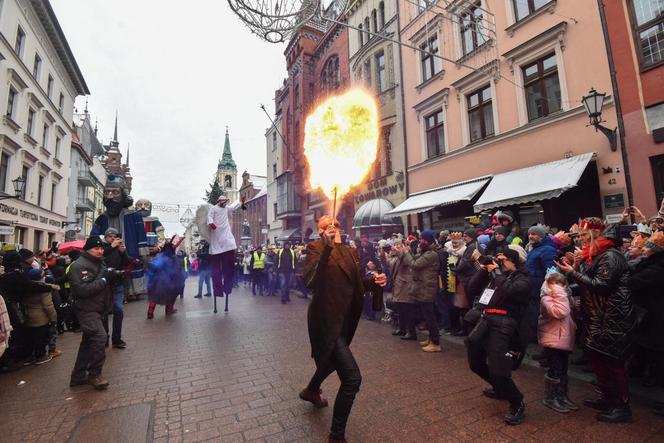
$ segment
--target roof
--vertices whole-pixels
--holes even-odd
[[[254,197],[247,201],[246,203],[256,200],[266,195],[267,193],[267,189],[265,186],[261,191],[257,193]]]
[[[266,190],[267,186],[267,176],[250,175],[250,180],[253,185],[254,189]]]
[[[567,158],[507,172],[495,175],[491,182],[474,205],[474,209],[478,212],[487,209],[527,203],[559,197],[563,193],[570,189],[576,187],[580,178],[595,153],[591,152],[574,156]]]
[[[366,202],[358,208],[353,219],[353,229],[387,226],[398,226],[402,225],[401,217],[397,216],[389,215],[389,213],[393,208],[392,203],[384,199],[373,199]]]
[[[434,208],[438,206],[454,204],[460,201],[471,200],[486,184],[490,180],[490,176],[485,176],[471,180],[447,185],[442,187],[413,194],[405,201],[389,212],[390,215],[403,215],[424,212]]]

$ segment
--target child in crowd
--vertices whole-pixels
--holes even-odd
[[[50,292],[43,292],[39,293],[26,293],[22,299],[27,315],[27,319],[26,324],[32,350],[33,359],[25,363],[39,365],[49,362],[52,358],[47,352],[47,347],[49,340],[49,332],[51,324],[55,324],[57,320],[57,316]],[[28,278],[33,281],[45,282],[45,274],[43,270],[39,269],[30,269],[27,273]]]
[[[566,277],[555,269],[547,274],[540,293],[541,298],[540,313],[538,324],[538,337],[540,346],[544,348],[549,367],[545,377],[545,394],[544,405],[559,413],[567,413],[578,408],[568,397],[568,357],[574,346],[576,327],[571,315],[570,296]]]

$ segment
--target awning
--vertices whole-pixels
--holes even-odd
[[[298,228],[292,228],[294,229],[289,229],[285,230],[278,236],[276,240],[279,241],[284,241],[301,240],[302,235],[301,237],[300,229]]]
[[[352,229],[357,229],[388,226],[400,226],[403,224],[399,216],[387,215],[394,207],[388,200],[382,199],[373,199],[366,202],[357,209],[353,221]]]
[[[490,179],[490,176],[486,176],[467,181],[447,185],[443,187],[418,193],[412,195],[405,201],[388,213],[390,215],[401,215],[424,212],[442,205],[448,205],[456,203],[460,201],[471,200]]]
[[[474,205],[474,209],[478,212],[484,210],[539,201],[558,197],[568,190],[576,186],[587,165],[594,155],[593,153],[586,153],[567,158],[495,175],[486,189]]]

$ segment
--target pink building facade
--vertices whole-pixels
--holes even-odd
[[[607,95],[602,114],[603,124],[611,129],[617,126],[615,106],[610,96],[612,87],[597,6],[595,1],[465,1],[434,1],[426,8],[413,2],[399,2],[401,40],[427,51],[402,48],[402,70],[408,187],[409,199],[394,209],[395,214],[408,215],[408,228],[461,229],[470,215],[508,209],[515,213],[522,227],[538,222],[565,229],[579,217],[591,215],[616,217],[627,202],[626,185],[620,143],[613,152],[606,137],[588,126],[588,116],[580,100],[592,88]],[[430,52],[442,56],[445,60],[431,57]]]

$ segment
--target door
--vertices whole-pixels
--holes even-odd
[[[664,155],[658,155],[660,156],[650,157],[651,164],[656,198],[656,206],[658,209],[661,203],[664,198]]]

